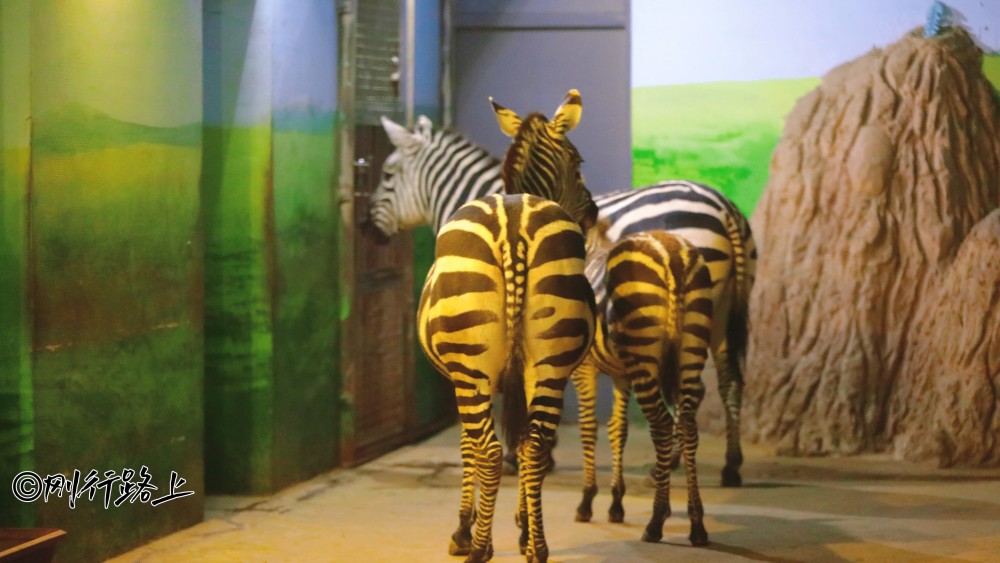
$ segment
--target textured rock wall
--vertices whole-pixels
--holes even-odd
[[[952,29],[930,39],[914,31],[884,50],[875,50],[828,73],[819,87],[799,101],[787,119],[785,132],[772,158],[770,180],[753,219],[760,255],[751,306],[752,331],[748,358],[745,427],[750,438],[777,442],[783,452],[803,455],[893,450],[903,458],[937,457],[944,463],[996,463],[998,446],[982,437],[998,423],[997,282],[1000,277],[1000,260],[977,262],[976,250],[997,245],[989,219],[959,252],[968,233],[1000,204],[1000,100],[981,72],[982,54],[964,30]],[[978,338],[967,325],[971,310],[982,316]],[[981,286],[967,287],[971,275]]]

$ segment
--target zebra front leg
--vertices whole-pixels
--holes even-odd
[[[717,373],[718,389],[726,414],[726,433],[727,441],[725,463],[721,476],[722,487],[740,487],[742,483],[740,468],[743,462],[743,458],[740,441],[740,416],[743,386],[743,378],[738,365],[729,358],[726,339],[722,339],[720,343],[714,347],[713,352]]]
[[[683,438],[682,446],[687,479],[688,499],[688,513],[691,524],[689,539],[693,546],[704,546],[708,544],[708,535],[703,523],[704,511],[698,486],[695,457],[699,439],[695,415],[695,411],[690,409],[684,409],[680,416],[679,424]]]
[[[595,460],[595,454],[597,435],[596,404],[596,384],[597,370],[591,361],[587,360],[572,372],[572,380],[578,396],[578,407],[581,442],[583,453],[583,474],[584,480],[583,497],[577,509],[575,520],[579,522],[589,522],[592,517],[592,502],[598,490],[596,479]]]
[[[476,469],[475,458],[476,457],[474,443],[463,427],[461,434],[461,454],[463,470],[462,479],[462,488],[459,519],[459,526],[452,536],[449,548],[449,555],[466,555],[470,554],[472,535],[471,531],[475,518],[475,473]]]
[[[645,542],[657,543],[662,539],[664,523],[671,513],[670,500],[670,471],[669,466],[672,455],[674,435],[674,421],[667,410],[656,380],[651,377],[645,377],[636,381],[636,392],[638,401],[649,424],[651,436],[656,454],[656,464],[653,477],[656,488],[652,515],[641,538]]]
[[[609,521],[615,523],[622,523],[624,519],[623,499],[626,489],[623,477],[623,458],[625,445],[628,437],[628,405],[631,393],[630,385],[626,378],[620,377],[614,377],[614,403],[612,417],[609,423],[608,429],[612,452],[612,504],[609,510]]]

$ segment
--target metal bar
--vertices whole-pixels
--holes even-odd
[[[355,241],[354,200],[355,97],[355,65],[356,5],[353,0],[343,0],[338,5],[339,26],[338,37],[340,42],[338,84],[339,128],[340,166],[338,179],[340,212],[339,255],[340,346],[339,359],[341,384],[339,409],[340,426],[340,462],[345,465],[352,465],[355,455],[355,371],[356,331],[351,330],[354,322],[355,287],[354,250]]]
[[[416,13],[415,0],[405,0],[405,40],[403,52],[400,57],[403,63],[405,80],[404,89],[405,93],[404,100],[404,109],[405,121],[407,125],[412,125],[415,100],[415,68],[415,27]]]

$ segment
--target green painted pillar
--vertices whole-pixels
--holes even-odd
[[[332,2],[271,0],[222,1],[205,2],[205,149],[202,190],[206,223],[206,480],[210,491],[224,493],[258,493],[271,491],[331,468],[335,464],[336,426],[336,258],[337,203],[334,198],[334,139],[336,19]]]
[[[33,392],[31,384],[31,324],[29,315],[28,282],[28,203],[30,148],[29,28],[30,16],[28,0],[5,0],[0,6],[0,151],[0,290],[0,485],[0,526],[26,527],[34,522],[35,505],[17,502],[9,488],[15,475],[34,466],[34,433]]]
[[[276,3],[275,14],[272,137],[273,206],[275,274],[273,309],[275,408],[274,488],[309,478],[336,465],[338,461],[338,402],[340,383],[337,361],[339,342],[337,234],[339,230],[339,201],[337,197],[336,99],[337,23],[334,3],[326,0],[282,0]]]
[[[213,492],[258,492],[270,490],[273,479],[270,460],[273,448],[272,305],[274,268],[272,211],[273,199],[271,140],[271,12],[266,2],[243,1],[225,2],[210,0],[204,3],[205,32],[204,37],[205,132],[204,163],[201,186],[206,224],[205,307],[205,356],[206,485]]]

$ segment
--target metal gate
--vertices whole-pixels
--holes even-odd
[[[341,142],[341,167],[342,243],[341,284],[344,309],[341,316],[341,369],[342,375],[341,462],[348,467],[362,463],[412,439],[414,414],[414,317],[412,243],[408,233],[393,237],[388,243],[380,243],[366,227],[369,195],[378,185],[382,163],[392,149],[378,118],[384,114],[401,122],[402,106],[399,89],[401,3],[397,0],[342,1],[339,6],[341,26],[340,80],[340,106],[345,118]]]

